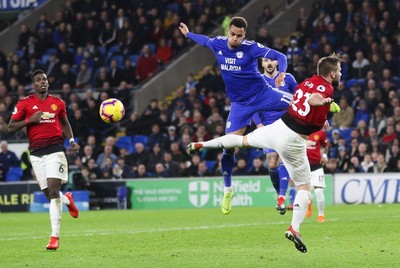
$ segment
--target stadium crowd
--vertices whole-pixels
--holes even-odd
[[[57,12],[57,19],[50,23],[43,13],[34,30],[25,25],[21,26],[18,49],[9,59],[0,52],[0,140],[23,140],[26,136],[21,132],[16,136],[8,136],[7,125],[16,100],[28,94],[30,82],[29,72],[37,68],[44,68],[49,78],[50,85],[67,104],[67,111],[74,133],[82,148],[79,156],[67,147],[66,152],[72,175],[79,173],[80,183],[84,185],[97,178],[127,178],[221,176],[220,152],[206,150],[192,158],[184,152],[188,142],[206,140],[223,134],[230,105],[219,68],[206,65],[199,74],[186,74],[186,79],[171,103],[164,100],[153,99],[141,115],[129,110],[121,126],[125,137],[117,137],[115,129],[110,131],[98,116],[98,107],[102,100],[112,97],[120,99],[130,108],[130,92],[143,81],[150,78],[189,45],[178,31],[178,23],[185,20],[196,33],[204,33],[221,24],[247,2],[238,0],[214,1],[65,1],[65,8]],[[268,21],[275,16],[270,7],[266,6],[257,20],[255,40],[287,55],[289,72],[300,82],[315,73],[316,63],[321,56],[327,56],[333,51],[343,54],[342,82],[335,90],[334,98],[343,111],[330,117],[331,129],[329,133],[329,159],[325,168],[327,173],[388,172],[400,172],[399,142],[400,138],[400,73],[399,69],[400,43],[400,1],[393,0],[367,1],[326,0],[315,2],[311,10],[300,8],[295,30],[288,40],[272,36],[268,31]],[[240,149],[238,153],[234,175],[264,175],[268,173],[261,149]],[[0,157],[3,164],[0,180],[5,180],[8,150],[6,143],[2,143]],[[33,179],[27,157],[23,155],[24,179]]]

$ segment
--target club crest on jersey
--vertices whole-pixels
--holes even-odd
[[[243,58],[243,54],[244,55],[242,51],[240,51],[236,53],[236,57],[239,59]]]
[[[57,105],[56,104],[52,104],[51,107],[52,110],[55,111],[57,110]]]

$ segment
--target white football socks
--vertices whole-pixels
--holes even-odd
[[[62,204],[60,198],[50,199],[50,205],[49,209],[51,225],[52,231],[51,236],[55,237],[59,237],[60,224],[61,220],[62,212]]]
[[[64,204],[69,205],[70,203],[69,199],[60,191],[59,193],[61,202]]]
[[[231,193],[233,192],[233,187],[232,186],[228,187],[225,186],[224,189],[224,193],[232,194]]]
[[[242,147],[243,141],[243,136],[232,134],[228,134],[224,136],[223,136],[204,142],[199,142],[206,148],[225,148],[230,149],[228,148]]]
[[[324,216],[324,211],[325,199],[324,195],[323,188],[315,188],[315,190],[314,190],[316,198],[318,210],[318,216]]]
[[[303,223],[304,220],[308,209],[308,205],[311,199],[311,194],[309,191],[303,190],[298,190],[294,201],[293,212],[292,220],[291,225],[294,231],[299,232],[300,228],[300,224]]]

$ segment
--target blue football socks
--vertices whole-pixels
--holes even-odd
[[[269,168],[269,173],[271,180],[273,186],[276,191],[277,194],[279,194],[279,188],[280,190],[279,183],[279,172],[278,168]]]
[[[286,196],[286,194],[290,178],[287,170],[283,163],[280,163],[279,166],[279,195]]]
[[[234,154],[235,150],[233,149],[223,149],[223,153],[221,161],[222,170],[223,174],[224,183],[225,187],[230,187],[232,184],[232,174],[233,168],[235,164],[235,156]]]

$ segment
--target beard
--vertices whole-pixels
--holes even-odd
[[[340,81],[338,80],[333,80],[332,82],[332,86],[337,87],[338,86]]]

